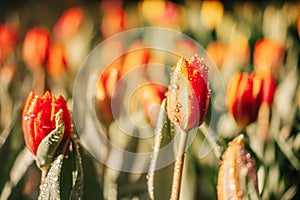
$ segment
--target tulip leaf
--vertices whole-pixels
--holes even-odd
[[[57,150],[61,142],[64,135],[64,124],[62,120],[62,110],[59,110],[56,115],[56,128],[52,131],[43,139],[38,147],[37,151],[36,162],[39,168],[47,168],[53,161],[57,152]]]
[[[52,163],[50,167],[44,182],[41,187],[40,192],[38,199],[41,200],[57,199],[57,200],[61,199],[60,194],[60,176],[63,163],[64,155],[62,154],[56,157],[56,159]]]
[[[75,135],[73,136],[72,145],[74,153],[72,154],[74,158],[73,159],[75,160],[74,167],[72,173],[72,188],[71,193],[69,197],[70,200],[81,199],[82,199],[83,193],[83,172],[82,159],[79,148],[79,143],[77,135]]]

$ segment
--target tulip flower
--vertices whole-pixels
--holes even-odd
[[[253,59],[255,69],[257,73],[270,74],[272,73],[275,77],[278,73],[280,69],[280,68],[283,64],[284,56],[284,47],[280,44],[279,44],[272,40],[266,39],[262,39],[258,41],[255,43]]]
[[[9,26],[4,24],[1,24],[0,27],[0,63],[4,61],[6,58],[12,51],[16,44],[16,30]]]
[[[153,126],[156,125],[157,121],[158,114],[160,106],[159,106],[162,102],[165,96],[165,89],[163,86],[154,84],[149,84],[141,88],[140,95],[141,101],[143,104],[143,108],[147,119]]]
[[[116,95],[118,96],[113,97],[113,95],[115,91],[116,86],[120,78],[120,73],[118,69],[112,64],[109,68],[104,71],[99,79],[98,84],[96,91],[96,95],[95,99],[97,112],[100,119],[104,124],[108,125],[113,121],[114,117],[111,109],[112,98],[118,98],[119,94]],[[118,111],[120,109],[117,107],[115,107],[115,111]],[[117,116],[117,112],[113,113]],[[120,104],[116,105],[114,106],[120,106]]]
[[[167,98],[167,112],[169,119],[183,129],[187,131],[202,124],[206,115],[209,103],[210,95],[210,90],[208,84],[208,72],[204,60],[200,60],[198,56],[194,56],[189,64],[184,58],[180,58],[176,65],[173,67],[170,79],[170,82],[166,96]]]
[[[232,77],[228,84],[227,89],[227,94],[228,109],[231,113],[238,124],[242,127],[244,127],[256,120],[258,112],[259,107],[261,104],[263,95],[262,88],[262,79],[258,76],[254,74],[250,75],[250,76],[246,73],[236,72]]]
[[[59,44],[54,44],[53,46],[52,44],[49,50],[49,56],[47,66],[47,71],[50,76],[54,77],[62,73],[66,70],[67,66],[65,50],[63,45]]]
[[[210,95],[210,90],[208,84],[208,69],[203,59],[198,59],[200,58],[196,55],[192,57],[191,63],[181,57],[173,68],[170,77],[170,82],[166,96],[166,100],[167,104],[166,108],[168,117],[173,123],[179,127],[179,131],[180,141],[177,154],[176,156],[180,156],[176,160],[174,167],[173,179],[171,197],[170,199],[175,200],[179,199],[183,162],[184,164],[184,155],[188,132],[193,128],[202,124],[206,115],[209,103]]]
[[[64,125],[64,134],[58,148],[62,148],[65,143],[70,139],[72,132],[71,121],[70,114],[67,107],[65,99],[61,95],[57,98],[53,96],[50,92],[46,92],[43,97],[39,97],[31,92],[28,97],[25,104],[22,116],[22,123],[24,135],[25,142],[28,149],[35,155],[37,155],[38,148],[43,139],[53,131],[56,127],[56,121],[57,113],[62,111],[62,115],[61,118]],[[67,147],[66,151],[69,149]]]
[[[78,8],[74,7],[76,8],[72,8],[64,12],[60,18],[55,25],[54,28],[53,32],[55,37],[59,39],[63,40],[67,39],[71,37],[78,32],[82,23],[84,14],[83,13],[82,9]]]
[[[255,161],[248,152],[245,147],[243,141],[244,135],[239,135],[231,142],[229,144],[222,157],[222,161],[221,165],[219,169],[218,177],[217,194],[219,200],[234,199],[242,199],[247,198],[254,199],[258,199],[258,189],[257,176],[255,168]],[[250,198],[254,196],[256,198]]]
[[[42,66],[48,57],[49,46],[50,44],[50,37],[48,31],[44,29],[38,28],[31,28],[26,34],[23,45],[23,59],[27,66],[31,69],[41,66]]]

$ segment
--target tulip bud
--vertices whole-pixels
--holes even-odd
[[[64,12],[56,24],[55,24],[53,32],[56,37],[57,38],[63,40],[67,39],[71,37],[79,31],[77,30],[79,30],[83,20],[83,13],[82,9],[78,8],[72,8]]]
[[[262,103],[266,103],[267,105],[271,105],[273,101],[274,97],[274,95],[276,87],[276,81],[271,74],[263,76],[261,74],[260,76],[262,79],[263,86],[262,88],[263,92]]]
[[[199,126],[204,120],[208,108],[210,96],[210,92],[208,84],[208,70],[205,63],[203,59],[200,60],[195,54],[190,63],[186,60],[184,58],[180,58],[177,63],[173,68],[171,73],[170,82],[166,96],[167,98],[167,112],[169,119],[179,126],[184,130],[188,131],[192,128]]]
[[[119,80],[120,80],[120,73],[118,69],[112,65],[110,67],[104,71],[99,79],[98,84],[96,91],[95,99],[97,112],[99,118],[104,124],[108,125],[112,122],[114,118],[111,108],[112,98],[119,98],[119,93],[114,96],[113,96],[117,85]],[[115,107],[115,112],[114,114],[117,115],[119,108]],[[116,105],[115,106],[120,106],[120,104]]]
[[[242,141],[244,137],[243,135],[238,135],[233,141],[229,143],[228,147],[224,153],[222,157],[222,162],[219,171],[218,175],[217,194],[219,200],[234,199],[242,199],[250,197],[249,199],[258,199],[258,189],[257,176],[255,168],[255,161],[247,151]],[[255,198],[251,198],[252,197],[257,197]]]
[[[25,142],[28,149],[35,155],[37,154],[37,150],[40,144],[45,137],[52,131],[57,128],[56,125],[56,116],[59,111],[62,110],[62,114],[61,118],[64,124],[64,134],[60,144],[59,148],[63,146],[68,141],[71,136],[72,132],[70,114],[67,107],[66,102],[62,96],[60,96],[57,98],[53,96],[50,92],[46,92],[43,97],[39,97],[31,92],[28,97],[25,104],[22,116],[22,122]],[[66,153],[68,149],[67,147]]]
[[[283,63],[284,55],[284,47],[274,41],[266,39],[262,39],[258,41],[257,41],[254,48],[254,53],[253,57],[255,70],[259,73],[271,73],[276,76],[278,73]]]
[[[59,44],[51,45],[51,46],[49,50],[49,57],[47,65],[47,70],[48,74],[52,77],[54,77],[61,74],[65,71],[67,67],[65,50],[63,45]]]
[[[48,52],[50,43],[50,37],[48,31],[40,28],[31,28],[26,34],[23,45],[23,59],[27,66],[31,69],[41,66],[46,60],[48,56]]]
[[[242,126],[246,126],[252,122],[256,120],[258,112],[259,107],[262,101],[263,92],[262,91],[262,81],[260,77],[254,74],[250,76],[246,73],[236,72],[231,79],[228,84],[227,89],[227,95],[228,109],[232,114],[237,123]]]
[[[4,61],[6,58],[12,51],[16,44],[16,30],[8,25],[2,24],[0,26],[0,63]]]
[[[165,89],[163,86],[154,84],[149,84],[151,85],[147,85],[141,88],[141,93],[140,95],[141,101],[143,104],[143,108],[146,115],[147,120],[154,126],[157,124],[157,119],[161,103],[165,96]]]

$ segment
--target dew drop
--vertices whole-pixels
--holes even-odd
[[[173,119],[175,122],[179,122],[179,120],[175,115]]]
[[[27,115],[25,115],[23,119],[26,121],[30,119],[31,118]]]
[[[181,103],[177,103],[176,107],[177,105],[177,108],[181,108],[182,106],[182,104]]]
[[[235,184],[230,184],[230,188],[231,190],[235,190],[236,188]]]
[[[237,194],[238,197],[242,197],[243,193],[242,191],[238,191]]]
[[[179,113],[180,111],[180,109],[179,108],[175,108],[175,112]]]

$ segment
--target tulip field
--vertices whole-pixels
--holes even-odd
[[[300,199],[300,3],[296,1],[269,1],[265,2],[239,1],[150,0],[130,1],[126,0],[50,1],[11,1],[5,0],[0,3],[0,200],[29,199],[46,200],[50,199],[165,200],[228,199],[247,200],[283,200]]]

